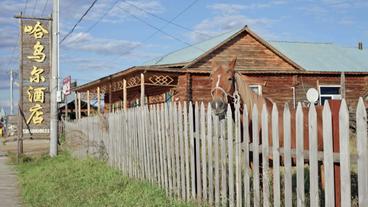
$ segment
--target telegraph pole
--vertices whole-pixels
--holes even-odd
[[[13,69],[10,69],[10,115],[13,115],[14,114],[13,107],[13,84],[14,80],[13,75]]]
[[[50,156],[53,157],[57,155],[57,135],[58,137],[57,130],[58,130],[57,123],[58,122],[57,115],[57,99],[56,101],[58,88],[59,60],[59,0],[53,0],[53,11],[52,18],[53,16],[52,27],[52,53],[51,82],[50,87],[51,91],[51,95],[50,97],[51,101],[50,118]]]

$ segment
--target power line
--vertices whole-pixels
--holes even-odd
[[[98,0],[94,0],[92,4],[89,7],[84,13],[73,27],[65,37],[64,35],[64,37],[60,42],[60,44],[73,33],[75,29],[78,25],[88,13],[91,10]]]
[[[41,15],[42,17],[44,13],[48,4],[49,0],[46,0],[46,1],[43,8]]]
[[[28,1],[30,0],[26,0],[25,5],[23,9],[24,15],[25,15],[28,4]]]
[[[116,0],[108,10],[106,10],[106,11],[102,16],[101,15],[99,19],[97,19],[97,21],[86,30],[83,32],[87,33],[93,29],[98,23],[104,19],[107,15],[115,6],[119,1],[122,1],[120,0]],[[80,37],[78,37],[73,41],[77,41],[83,36],[78,36]]]
[[[124,1],[124,3],[128,4],[158,19],[162,21],[167,23],[165,26],[168,24],[170,24],[187,31],[194,32],[199,34],[204,35],[208,37],[213,37],[207,34],[196,31],[194,31],[191,29],[181,25],[173,22],[176,19],[182,14],[188,10],[198,2],[200,0],[195,0],[183,10],[174,17],[173,19],[169,20],[168,20],[153,13],[146,10],[146,9],[139,7],[138,6],[134,4],[129,2],[130,1]]]
[[[157,27],[142,19],[126,10],[118,6],[116,6],[126,12],[131,16],[135,18],[137,20],[143,23],[152,28],[153,28],[161,33],[178,41],[179,42],[183,43],[189,46],[193,46],[193,45],[183,40],[176,37],[175,36],[168,33],[164,31],[160,28]],[[195,48],[200,50],[204,52],[206,52],[203,49],[196,47]]]
[[[33,16],[36,8],[38,4],[38,0],[36,0],[36,2],[34,6],[32,11],[32,15],[30,16]]]

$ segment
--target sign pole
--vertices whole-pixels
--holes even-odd
[[[51,94],[50,98],[51,103],[50,108],[50,156],[53,157],[57,155],[57,121],[58,123],[57,116],[57,104],[56,97],[57,99],[58,81],[58,73],[59,67],[58,69],[59,64],[58,60],[59,54],[59,0],[53,0],[53,6],[52,37],[52,56],[51,79],[50,90]]]

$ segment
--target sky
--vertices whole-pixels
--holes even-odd
[[[230,30],[239,29],[246,25],[264,39],[269,40],[313,42],[330,42],[347,47],[356,47],[359,41],[368,44],[368,0],[260,0],[256,1],[244,0],[98,0],[94,6],[71,35],[60,44],[60,80],[69,75],[80,84],[82,84],[145,62],[170,52],[209,38]],[[8,73],[11,68],[17,72],[19,68],[18,55],[19,51],[18,42],[19,22],[13,16],[21,12],[27,16],[42,16],[46,17],[51,15],[53,0],[0,0],[0,107],[9,112],[9,77]],[[92,4],[93,0],[60,0],[60,36],[62,40],[86,10]],[[19,89],[15,85],[15,100]]]

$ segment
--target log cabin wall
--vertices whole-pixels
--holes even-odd
[[[205,57],[193,65],[192,64],[191,68],[206,69],[211,70],[211,61],[214,60],[220,64],[226,64],[232,57],[237,56],[236,69],[249,70],[297,70],[296,68],[274,52],[261,43],[248,33],[243,33],[238,36],[232,39],[226,43],[222,46],[213,51]]]
[[[287,103],[292,107],[294,103],[293,94],[293,87],[295,87],[295,103],[301,102],[306,103],[307,102],[306,93],[309,88],[315,88],[318,90],[318,85],[340,85],[340,75],[304,74],[258,74],[253,74],[242,75],[243,77],[249,85],[260,85],[262,89],[262,95],[271,99],[279,105]],[[368,90],[368,76],[364,75],[359,76],[353,75],[346,75],[346,81],[345,85],[346,89],[346,99],[349,106],[353,109],[356,107],[358,99],[366,94]],[[210,94],[211,86],[209,76],[209,74],[191,74],[191,80],[192,84],[191,93],[193,102],[208,102],[212,99]],[[188,101],[186,93],[183,92],[178,94],[179,101]],[[179,77],[179,83],[185,84],[187,76],[183,75]],[[179,90],[188,90],[182,86],[178,86]]]

